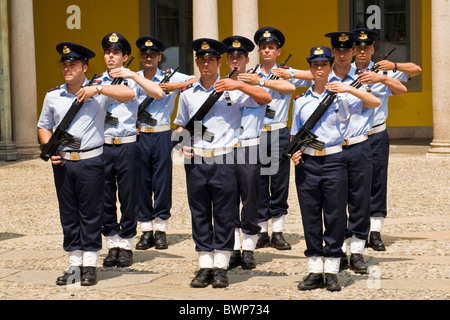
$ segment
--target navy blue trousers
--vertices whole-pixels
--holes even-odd
[[[369,208],[371,187],[372,175],[372,153],[369,141],[365,141],[348,147],[343,147],[343,152],[346,158],[348,178],[348,220],[346,238],[355,237],[362,240],[366,240],[370,231],[370,217]]]
[[[224,164],[212,163],[210,157],[206,163],[202,158],[195,156],[190,163],[185,164],[188,201],[191,213],[192,223],[192,233],[194,242],[196,246],[196,251],[202,251],[211,252],[215,250],[232,251],[234,246],[234,233],[236,217],[238,213],[236,179],[236,164],[226,164],[225,156],[218,162]]]
[[[371,146],[373,162],[372,165],[372,180],[370,202],[370,217],[381,217],[385,218],[387,215],[387,189],[388,173],[389,151],[389,147],[390,145],[388,131],[384,129],[384,131],[369,136],[369,141]]]
[[[139,209],[139,168],[140,154],[139,147],[137,142],[115,145],[104,144],[105,174],[105,206],[103,218],[103,230],[102,232],[104,236],[113,236],[117,234],[124,239],[129,239],[136,235],[137,222]],[[121,218],[118,219],[116,202],[117,203],[116,192],[120,203]]]
[[[332,155],[317,157],[302,155],[305,164],[299,167],[295,167],[295,178],[303,225],[307,249],[305,251],[306,257],[320,256],[336,258],[342,256],[342,247],[345,237],[346,226],[347,180],[347,172],[345,158],[342,153],[337,153]]]
[[[261,229],[258,224],[258,207],[260,187],[260,177],[261,165],[259,161],[259,146],[249,146],[251,147],[238,148],[235,153],[236,157],[236,168],[238,192],[238,205],[242,202],[242,207],[240,215],[238,213],[236,224],[237,228],[241,228],[242,232],[248,235],[254,235],[259,233]]]
[[[59,166],[53,165],[54,180],[59,204],[60,219],[63,230],[63,247],[65,251],[69,252],[77,250],[88,251],[99,251],[102,247],[101,228],[102,230],[102,216],[104,208],[104,170],[103,157],[99,156],[94,158],[78,161],[66,161],[65,166]]]
[[[261,173],[260,194],[258,208],[259,215],[258,222],[264,222],[273,218],[277,218],[287,214],[288,204],[287,200],[288,198],[290,173],[290,162],[280,159],[285,146],[290,141],[290,133],[288,128],[284,128],[279,130],[271,132],[262,131],[260,148],[261,152],[261,162],[262,164]],[[268,162],[270,158],[270,164]]]
[[[140,169],[140,197],[139,222],[148,222],[158,218],[164,220],[168,220],[171,216],[170,212],[172,204],[172,186],[171,131],[155,133],[140,133],[138,137],[141,154]]]

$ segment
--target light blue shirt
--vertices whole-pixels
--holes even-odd
[[[363,108],[363,101],[348,93],[343,94],[338,94],[337,99],[341,105],[347,103],[350,114],[350,117],[347,121],[341,122],[341,130],[346,138],[356,137],[364,134],[368,134],[372,129],[374,114],[374,108]],[[349,84],[358,79],[357,70],[354,66],[351,66],[347,77],[344,81],[344,83]],[[329,82],[341,81],[343,80],[336,75],[333,70],[329,78]],[[364,85],[359,90],[365,90]]]
[[[313,91],[313,86],[306,91],[306,92],[295,99],[293,109],[293,118],[291,130],[291,135],[296,135],[299,130],[317,108],[329,92],[327,89],[320,95],[314,92]],[[311,131],[313,133],[319,137],[317,139],[325,143],[325,148],[331,147],[343,144],[344,138],[341,129],[341,123],[336,114],[334,107],[329,107]],[[339,110],[342,109],[340,105]]]
[[[369,85],[371,89],[373,94],[378,97],[381,101],[381,105],[374,110],[374,115],[373,126],[381,125],[385,123],[388,116],[388,99],[392,94],[391,90],[381,83],[378,83]],[[390,69],[387,73],[387,76],[393,78],[397,79],[403,82],[407,82],[409,78],[406,73],[400,72],[394,72]],[[372,60],[366,70],[370,70],[375,64]],[[351,65],[356,68],[356,64],[354,63]],[[378,72],[382,73],[383,71]]]
[[[243,107],[241,109],[242,115],[241,124],[240,135],[239,139],[242,140],[258,138],[261,134],[265,116],[266,108]]]
[[[103,95],[96,95],[87,100],[83,105],[66,131],[82,142],[79,150],[87,150],[101,146],[104,142],[104,124],[106,112],[106,107],[110,104],[115,103],[116,100]],[[42,129],[55,130],[62,120],[73,103],[76,99],[76,95],[71,94],[67,90],[67,84],[66,84],[51,90],[47,93],[44,100],[43,107],[37,126]],[[68,146],[62,145],[58,148],[63,151],[74,150]],[[86,78],[84,84],[89,83]]]
[[[193,146],[203,149],[210,149],[234,147],[238,140],[240,133],[241,120],[242,114],[240,109],[244,107],[251,108],[263,107],[263,105],[259,105],[254,99],[238,90],[228,92],[233,103],[229,106],[225,97],[226,91],[218,100],[207,114],[203,120],[203,124],[208,128],[208,131],[214,132],[214,138],[212,142],[205,141],[200,137],[195,136]],[[213,85],[208,89],[204,88],[200,80],[181,93],[178,105],[178,112],[174,123],[184,127],[200,108],[213,91]],[[219,76],[216,81],[220,80]]]
[[[291,101],[292,95],[282,95],[277,91],[266,88],[268,92],[272,95],[272,100],[269,105],[272,110],[275,110],[275,115],[273,119],[265,117],[264,120],[264,125],[270,125],[289,121],[288,120],[290,103]],[[297,87],[308,87],[312,84],[307,81],[298,79],[290,79],[289,81]],[[269,75],[264,75],[261,71],[261,66],[259,66],[256,73],[263,78],[269,78],[272,74],[270,70]],[[279,68],[276,64],[271,68]],[[287,70],[295,70],[290,68]]]
[[[135,93],[135,97],[133,100],[124,103],[116,100],[107,107],[107,111],[111,113],[113,117],[118,118],[118,124],[114,126],[104,123],[105,130],[104,131],[105,136],[114,137],[124,137],[134,135],[136,135],[137,128],[136,124],[137,120],[138,102],[137,98],[143,89],[132,80],[130,79],[125,79],[122,83],[132,89]],[[114,79],[112,79],[106,70],[99,78],[103,83],[101,84],[110,85]]]
[[[181,90],[177,90],[172,92],[168,94],[165,93],[163,98],[158,100],[156,99],[146,108],[147,112],[151,114],[154,119],[157,120],[157,126],[160,126],[170,124],[171,120],[171,116],[173,112],[175,106],[175,102],[178,94]],[[185,82],[195,77],[193,76],[189,76],[179,72],[176,72],[170,80],[170,84],[171,83]],[[160,83],[164,79],[164,75],[162,71],[158,68],[156,73],[152,81],[158,83]],[[141,90],[140,94],[138,98],[139,104],[148,96],[145,90]],[[142,70],[138,72],[139,75],[144,76],[144,71]],[[169,74],[171,74],[174,70],[170,69]]]

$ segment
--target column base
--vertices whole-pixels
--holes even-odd
[[[428,151],[427,156],[450,156],[450,142],[446,141],[434,141],[430,144],[431,148]]]
[[[15,145],[12,143],[0,143],[0,161],[14,161],[18,160],[18,154],[16,150]]]
[[[33,159],[38,158],[41,152],[40,147],[38,143],[26,142],[15,142],[15,144],[16,150],[21,159]]]

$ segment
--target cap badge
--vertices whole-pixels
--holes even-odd
[[[316,48],[316,49],[314,53],[314,55],[320,55],[324,54],[324,52],[322,48],[320,47]]]
[[[201,46],[202,51],[203,50],[207,50],[210,49],[210,45],[206,42],[203,42]]]
[[[63,49],[63,54],[67,54],[71,53],[70,47],[69,49],[67,46],[64,46]]]
[[[359,39],[362,40],[367,40],[368,39],[368,35],[363,31],[362,31],[360,36]]]
[[[109,38],[109,42],[113,43],[117,43],[119,40],[119,38],[116,33],[113,33]]]
[[[349,36],[346,34],[341,34],[340,38],[339,36],[339,41],[344,42],[349,40]]]
[[[241,43],[237,40],[235,40],[232,45],[234,49],[235,48],[240,48],[241,47]]]
[[[272,36],[271,35],[269,31],[268,30],[264,32],[263,36],[264,38],[268,38]]]
[[[147,40],[149,41],[146,41],[145,46],[148,47],[152,47],[153,46],[153,42],[151,40]]]

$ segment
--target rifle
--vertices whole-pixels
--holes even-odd
[[[107,111],[105,119],[105,123],[110,125],[113,126],[117,126],[118,122],[118,118],[113,116],[111,112]],[[112,81],[111,85],[121,85],[124,80],[124,78],[116,78]],[[125,67],[125,68],[129,68],[129,67],[131,63],[134,59],[134,57],[132,57]]]
[[[57,154],[59,146],[63,144],[70,147],[75,149],[79,149],[81,145],[81,141],[77,139],[66,131],[79,111],[84,103],[76,99],[73,103],[47,143],[42,145],[40,157],[43,161],[48,161],[50,157]],[[87,86],[91,86],[94,82],[97,77],[95,73],[93,77],[87,85]]]
[[[198,133],[194,129],[194,124],[198,121],[202,121],[206,115],[211,109],[213,106],[223,94],[225,92],[217,92],[214,90],[198,110],[185,126],[184,128],[189,132],[191,137]],[[208,131],[206,127],[202,123],[202,135],[204,140],[211,142],[214,138],[214,133]],[[179,141],[172,141],[172,148],[180,149],[184,144],[179,147],[176,146],[183,142],[183,137],[179,137]],[[230,78],[238,69],[236,66],[233,70],[226,78]]]
[[[266,117],[272,119],[275,117],[275,110],[271,109],[269,105],[267,105],[265,116]],[[292,56],[290,53],[286,60],[281,63],[278,67],[280,68],[284,68],[287,63]],[[269,78],[269,79],[273,80],[277,80],[280,78],[272,74],[271,75]]]
[[[287,161],[291,158],[293,154],[299,150],[305,145],[320,151],[324,149],[324,142],[317,140],[318,136],[312,133],[311,131],[323,115],[328,109],[336,98],[337,94],[333,92],[329,92],[320,103],[319,105],[293,138],[286,146],[282,154],[282,159]],[[303,165],[303,161],[300,159],[300,164]],[[342,81],[343,82],[347,77],[346,75]]]
[[[380,61],[385,60],[396,50],[396,47],[393,47],[390,52],[382,56]],[[358,89],[362,86],[358,79],[354,81],[350,85]],[[375,63],[373,67],[369,70],[369,72],[372,71],[377,73],[380,66]],[[366,90],[367,92],[371,92],[370,86],[369,88],[367,85]]]
[[[147,107],[155,100],[155,98],[147,96],[141,103],[139,106],[138,111],[138,120],[145,123],[149,124],[150,126],[154,126],[157,124],[157,120],[153,118],[151,114],[146,111]],[[171,74],[165,74],[163,80],[159,83],[168,83],[173,75],[180,69],[176,68]]]

